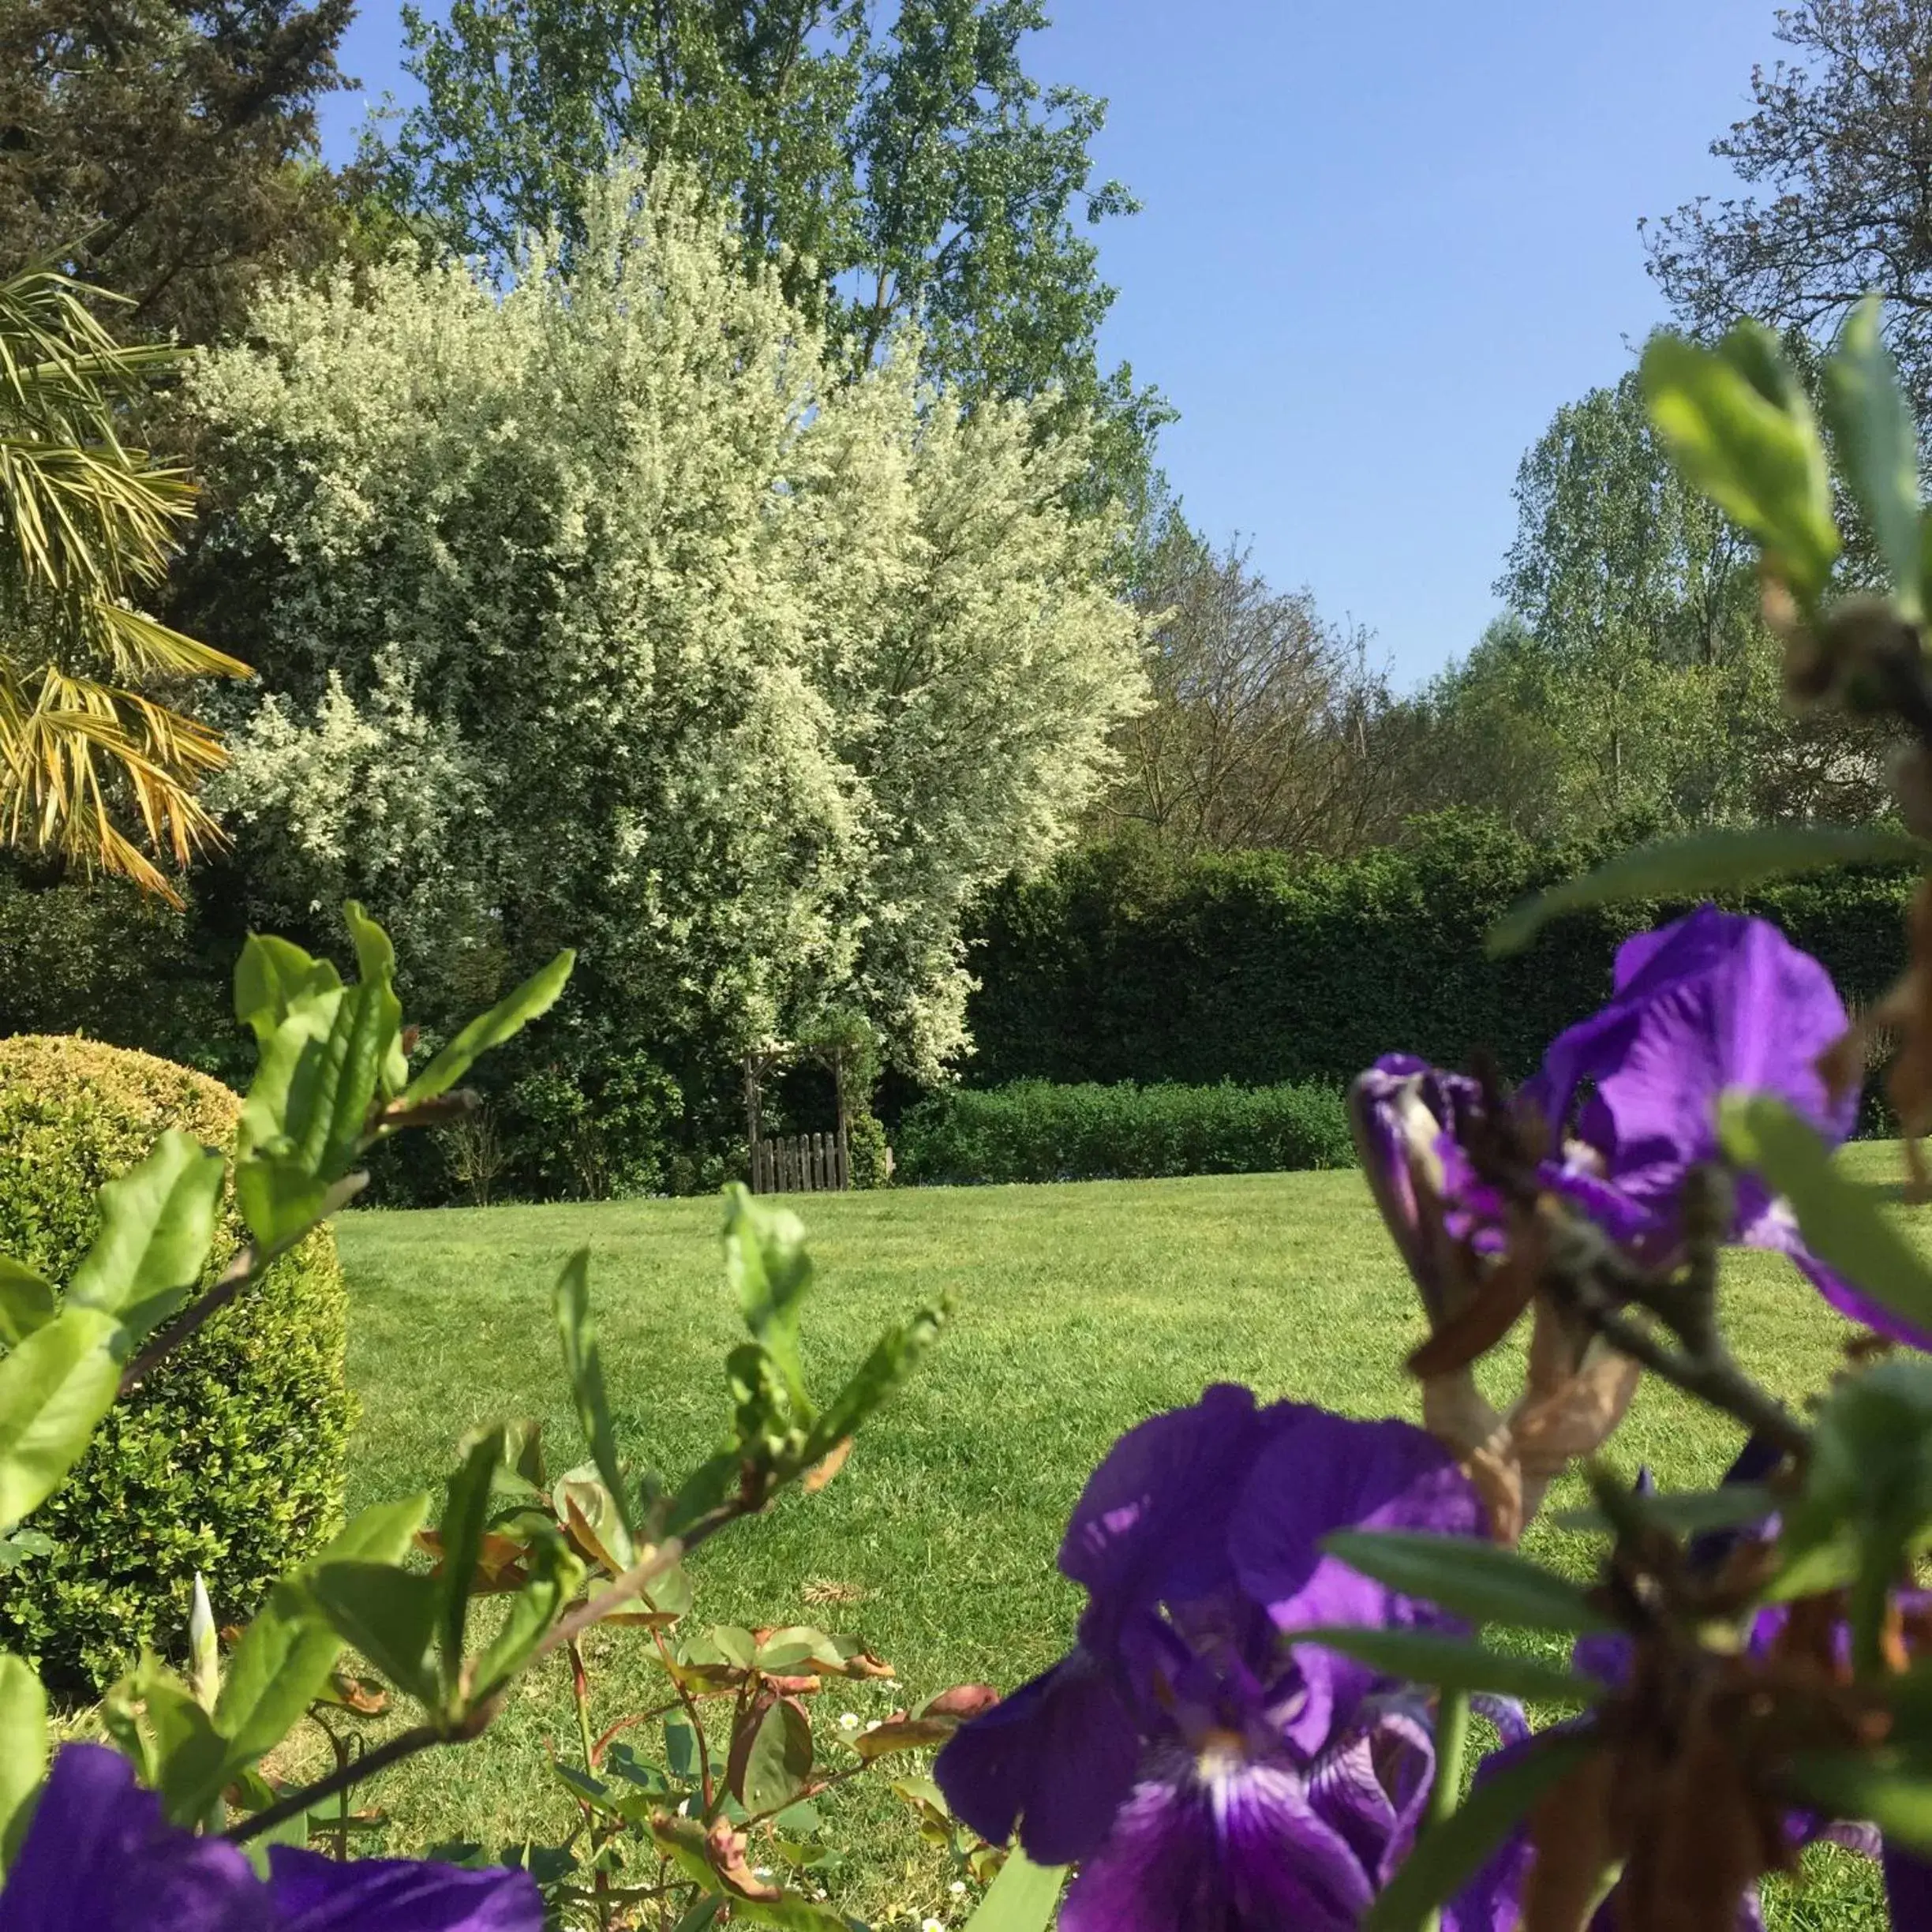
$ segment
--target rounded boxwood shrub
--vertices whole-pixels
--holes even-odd
[[[278,1263],[256,1287],[221,1312],[110,1413],[68,1480],[28,1521],[57,1546],[0,1575],[0,1645],[36,1662],[51,1687],[85,1695],[117,1674],[144,1645],[179,1653],[196,1571],[204,1575],[219,1623],[241,1623],[256,1608],[268,1585],[314,1547],[339,1520],[350,1406],[343,1376],[346,1295],[331,1235],[324,1229]],[[0,1039],[0,1249],[61,1285],[69,1277],[98,1227],[97,1189],[144,1157],[163,1130],[175,1127],[215,1148],[230,1144],[240,1102],[214,1079],[149,1055],[71,1037]],[[211,1283],[242,1243],[244,1232],[230,1202],[202,1285]]]

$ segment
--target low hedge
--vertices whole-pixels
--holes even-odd
[[[32,1659],[51,1686],[87,1695],[119,1672],[145,1645],[179,1653],[196,1571],[204,1575],[219,1623],[244,1622],[272,1581],[306,1555],[339,1519],[351,1408],[343,1376],[346,1293],[331,1237],[322,1230],[275,1266],[258,1288],[218,1315],[109,1414],[68,1481],[28,1521],[56,1545],[0,1575],[0,1646]],[[98,1226],[97,1189],[140,1159],[169,1126],[223,1148],[231,1140],[240,1102],[214,1079],[148,1055],[73,1038],[25,1036],[0,1040],[0,1250],[59,1283],[69,1279]],[[224,1214],[204,1286],[226,1265],[243,1237],[231,1204]]]
[[[990,1090],[951,1089],[921,1102],[906,1114],[897,1140],[897,1172],[905,1181],[938,1184],[1038,1182],[1092,1178],[1138,1178],[1335,1167],[1352,1163],[1354,1157],[1342,1092],[1331,1085],[1289,1084],[1264,1087],[1109,1084],[1023,1080]]]

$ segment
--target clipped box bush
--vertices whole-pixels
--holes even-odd
[[[346,1294],[331,1236],[323,1230],[276,1264],[256,1290],[223,1311],[108,1416],[69,1480],[28,1522],[57,1546],[0,1574],[0,1646],[36,1661],[51,1686],[84,1695],[116,1674],[144,1645],[178,1653],[196,1571],[205,1576],[219,1623],[242,1623],[269,1585],[308,1552],[339,1519],[351,1406],[344,1379]],[[144,1156],[160,1132],[174,1126],[216,1148],[230,1144],[240,1102],[214,1079],[149,1055],[71,1037],[0,1039],[0,1251],[62,1284],[91,1242],[98,1222],[97,1189]],[[221,1271],[244,1237],[231,1204],[223,1216],[204,1286]]]
[[[946,1184],[1037,1182],[1091,1178],[1136,1178],[1324,1168],[1353,1164],[1354,1155],[1342,1093],[1330,1085],[1285,1084],[1267,1087],[1055,1084],[1025,1080],[990,1090],[953,1089],[931,1097],[910,1110],[901,1125],[897,1144],[900,1174],[908,1181]]]

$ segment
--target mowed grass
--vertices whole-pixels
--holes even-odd
[[[817,1702],[826,1744],[841,1710],[869,1717],[957,1681],[1013,1685],[1052,1661],[1070,1638],[1080,1600],[1053,1568],[1062,1523],[1087,1474],[1121,1430],[1222,1379],[1363,1416],[1415,1413],[1400,1361],[1424,1331],[1417,1301],[1354,1172],[865,1194],[797,1199],[818,1269],[805,1327],[816,1386],[829,1391],[889,1320],[949,1292],[956,1320],[908,1391],[866,1428],[844,1472],[819,1496],[789,1496],[766,1518],[732,1527],[692,1563],[703,1621],[813,1623],[859,1635],[898,1668],[900,1686],[833,1685]],[[362,1408],[351,1456],[350,1508],[441,1483],[463,1431],[504,1416],[541,1417],[556,1469],[581,1458],[548,1309],[551,1282],[569,1253],[586,1245],[616,1422],[627,1455],[675,1476],[715,1447],[727,1413],[721,1362],[740,1330],[721,1273],[718,1204],[705,1200],[348,1215],[339,1228],[353,1300],[349,1372]],[[490,1847],[564,1837],[573,1808],[546,1769],[545,1740],[571,1756],[576,1728],[560,1668],[529,1680],[489,1737],[399,1766],[370,1788],[399,1850],[466,1837]],[[945,1869],[878,1778],[834,1795],[834,1835],[853,1849],[836,1901],[876,1923],[966,1916]],[[1783,1262],[1742,1254],[1726,1264],[1726,1318],[1743,1361],[1769,1386],[1797,1401],[1822,1387],[1848,1329]],[[1624,1466],[1647,1463],[1665,1488],[1715,1481],[1739,1443],[1735,1427],[1647,1386],[1613,1447]],[[1774,1925],[1843,1927],[1883,1924],[1874,1876],[1862,1860],[1825,1852],[1773,1901]],[[591,1642],[599,1726],[661,1697],[642,1632],[608,1631]],[[1895,1193],[1896,1149],[1864,1144],[1845,1156],[1859,1178]],[[1577,1569],[1589,1562],[1588,1539],[1538,1525],[1531,1547]]]

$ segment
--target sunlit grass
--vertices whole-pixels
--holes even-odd
[[[1121,1429],[1222,1379],[1363,1415],[1414,1413],[1399,1361],[1422,1332],[1420,1312],[1355,1174],[1330,1173],[814,1197],[800,1200],[820,1276],[806,1323],[810,1354],[828,1385],[890,1318],[949,1289],[959,1304],[956,1323],[907,1395],[866,1430],[846,1470],[818,1498],[790,1497],[767,1518],[735,1527],[695,1562],[701,1610],[710,1621],[814,1622],[861,1635],[898,1668],[904,1687],[836,1687],[819,1701],[828,1732],[844,1709],[868,1717],[954,1681],[1013,1683],[1050,1662],[1070,1638],[1078,1600],[1052,1567],[1062,1523],[1086,1474]],[[352,1454],[351,1507],[440,1483],[462,1432],[498,1416],[539,1415],[565,1462],[579,1458],[549,1319],[549,1287],[567,1254],[588,1245],[614,1408],[627,1454],[676,1473],[714,1446],[726,1410],[720,1363],[738,1331],[720,1272],[715,1202],[648,1202],[349,1215],[339,1231],[354,1300],[350,1372],[363,1410]],[[463,1837],[490,1846],[564,1836],[572,1810],[545,1766],[545,1739],[568,1755],[576,1732],[561,1672],[530,1683],[481,1743],[414,1760],[373,1787],[399,1848]],[[1739,1354],[1754,1374],[1794,1401],[1822,1387],[1848,1329],[1784,1263],[1743,1255],[1727,1264],[1724,1305]],[[833,1815],[854,1854],[837,1901],[875,1922],[965,1915],[883,1780],[844,1793]],[[1614,1447],[1624,1465],[1647,1464],[1666,1488],[1715,1481],[1738,1445],[1735,1427],[1646,1387]],[[1802,1891],[1773,1900],[1773,1925],[1840,1928],[1883,1924],[1874,1878],[1864,1863],[1837,1854],[1815,1861]],[[638,1632],[611,1632],[593,1642],[600,1725],[635,1707],[651,1689]],[[1537,1527],[1532,1547],[1570,1567],[1589,1561],[1586,1538]],[[1862,1145],[1847,1159],[1878,1185],[1896,1173],[1896,1149]]]

